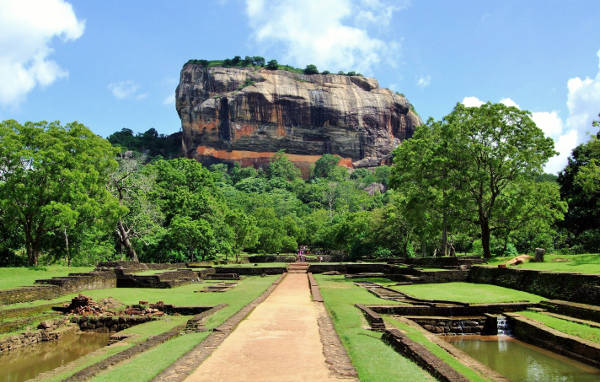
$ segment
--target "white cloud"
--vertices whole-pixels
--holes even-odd
[[[424,88],[430,85],[431,81],[431,77],[430,75],[426,75],[424,76],[420,76],[417,80],[417,86],[423,88]]]
[[[174,105],[175,103],[175,96],[176,95],[172,94],[163,99],[163,104],[166,105]]]
[[[129,80],[114,82],[108,84],[108,88],[112,93],[115,98],[120,99],[136,99],[140,100],[146,98],[148,94],[146,93],[139,92],[139,85],[133,81]]]
[[[49,58],[53,51],[51,46],[54,39],[58,38],[64,41],[70,41],[78,39],[84,32],[85,22],[77,19],[71,5],[63,0],[0,0],[0,104],[9,105],[15,105],[22,101],[31,90],[38,86],[48,86],[58,79],[68,77],[68,72],[60,67],[57,63]]]
[[[589,140],[589,135],[596,132],[592,126],[592,121],[596,119],[600,110],[600,49],[597,53],[599,62],[598,71],[594,79],[587,77],[583,79],[576,77],[569,79],[567,83],[567,101],[568,115],[564,122],[560,120],[560,132],[558,128],[558,122],[548,123],[547,126],[553,131],[549,135],[555,139],[555,150],[561,153],[556,157],[552,158],[546,166],[547,171],[556,173],[563,169],[567,163],[567,159],[575,147],[579,144]]]
[[[369,73],[373,66],[383,61],[389,61],[393,64],[393,57],[399,46],[398,42],[387,42],[375,37],[371,36],[366,26],[373,25],[380,27],[388,25],[394,12],[407,6],[408,2],[392,2],[380,0],[362,0],[355,2],[348,0],[305,0],[300,3],[293,0],[246,0],[246,11],[250,25],[254,32],[253,37],[258,44],[281,44],[286,54],[283,58],[299,66],[314,64],[321,70],[326,69],[333,71],[342,70],[353,70]]]
[[[570,156],[573,149],[577,146],[578,142],[578,135],[576,130],[570,130],[559,136],[554,139],[555,146],[554,148],[559,154],[551,158],[545,165],[544,170],[548,173],[552,173],[556,174],[560,172],[566,166],[568,157]]]
[[[532,112],[531,117],[538,127],[549,137],[553,138],[555,145],[555,150],[560,153],[549,160],[545,167],[545,172],[558,173],[565,167],[573,149],[579,144],[586,141],[590,135],[596,132],[592,126],[592,121],[596,120],[600,111],[600,49],[597,53],[599,63],[598,72],[594,78],[587,77],[583,79],[579,77],[570,78],[567,83],[567,100],[568,116],[564,121],[557,111],[548,112],[544,111]],[[476,97],[465,97],[462,102],[465,106],[478,107],[485,103]],[[505,98],[498,101],[508,106],[520,107],[512,98]]]
[[[532,112],[532,118],[533,120],[539,128],[541,128],[548,137],[552,137],[554,138],[559,137],[563,130],[563,122],[556,110],[551,112]]]
[[[510,98],[504,98],[499,101],[499,103],[505,104],[503,105],[510,107],[515,107],[519,109],[520,109],[520,107],[515,101]]]
[[[469,97],[464,97],[462,103],[467,107],[478,107],[484,104],[486,102],[484,102],[478,98],[473,96],[467,96]]]
[[[577,77],[569,79],[567,85],[568,90],[567,105],[570,114],[566,120],[566,128],[578,131],[579,136],[578,138],[579,142],[587,140],[589,134],[595,132],[592,127],[592,121],[595,120],[600,112],[600,49],[597,53],[599,63],[598,72],[594,78],[587,77],[584,79]]]

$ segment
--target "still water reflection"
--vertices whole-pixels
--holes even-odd
[[[513,381],[534,382],[540,381],[555,382],[575,382],[600,381],[600,370],[563,356],[529,344],[520,341],[508,336],[454,336],[444,338],[477,360]]]
[[[57,341],[43,342],[28,346],[24,348],[11,351],[0,355],[0,381],[11,382],[19,382],[27,380],[34,377],[43,372],[51,370],[66,364],[80,357],[108,344],[110,335],[109,333],[91,333],[78,333],[66,334]]]

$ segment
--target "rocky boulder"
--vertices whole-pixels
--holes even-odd
[[[339,155],[342,159],[339,164],[350,168],[371,167],[390,162],[392,150],[403,140],[412,136],[416,126],[422,123],[417,114],[412,111],[410,103],[404,96],[379,87],[378,82],[372,78],[331,74],[306,75],[280,70],[271,71],[264,68],[236,68],[214,67],[207,68],[190,62],[183,67],[176,93],[176,107],[182,123],[183,137],[182,141],[184,154],[207,164],[222,162],[238,162],[244,166],[262,166],[278,151],[284,150],[290,159],[306,174],[311,165],[324,153]]]

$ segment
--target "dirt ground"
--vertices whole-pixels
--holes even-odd
[[[341,381],[331,373],[326,364],[317,321],[319,314],[317,303],[311,300],[306,273],[290,273],[264,302],[255,309],[193,374],[188,377],[185,381],[225,381],[229,382],[240,381],[275,381],[279,382],[296,381]]]

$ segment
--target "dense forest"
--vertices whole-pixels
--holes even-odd
[[[21,124],[11,119],[0,123],[0,265],[53,263],[90,264],[104,260],[125,258],[147,262],[174,262],[218,259],[236,261],[242,252],[271,253],[295,251],[299,245],[308,245],[315,251],[340,255],[352,259],[403,256],[474,254],[486,257],[531,252],[538,246],[567,253],[597,252],[600,244],[599,198],[600,190],[600,133],[575,149],[566,168],[557,177],[542,173],[543,164],[555,154],[552,139],[546,138],[525,111],[499,104],[488,104],[473,109],[458,103],[453,112],[439,121],[431,119],[395,150],[393,166],[350,170],[337,165],[340,158],[327,154],[317,161],[307,180],[281,151],[262,169],[219,164],[206,168],[196,161],[179,157],[178,135],[164,136],[152,129],[138,135],[125,128],[104,140],[79,123],[39,122]]]

